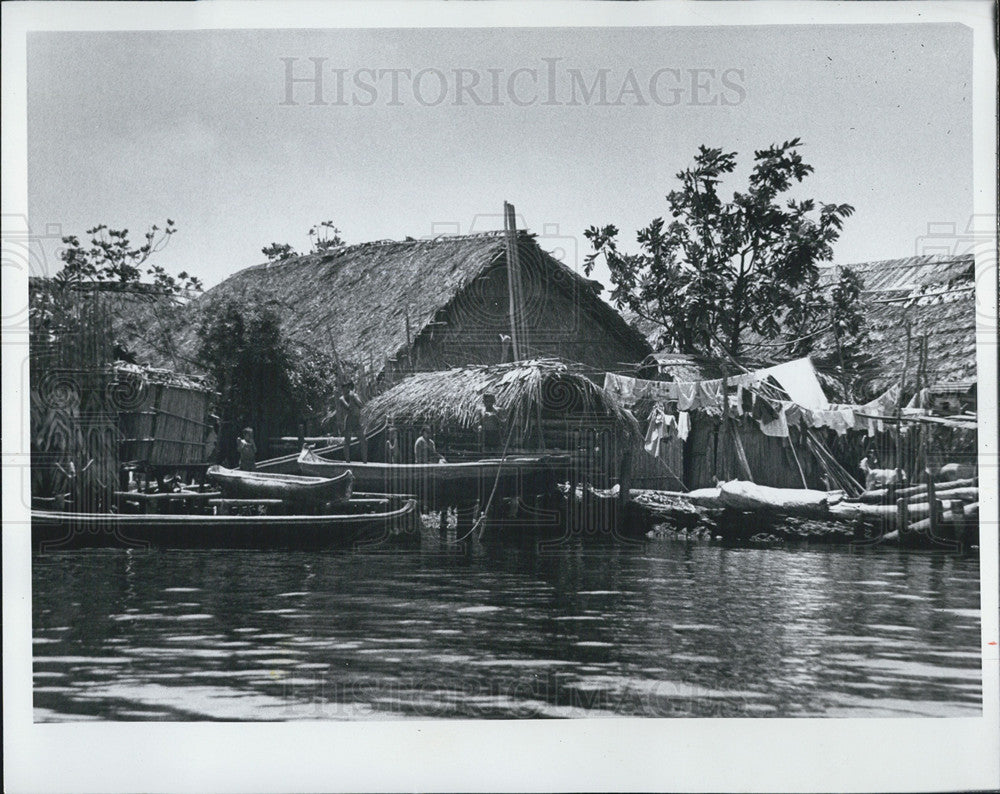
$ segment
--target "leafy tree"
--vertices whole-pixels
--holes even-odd
[[[345,242],[340,235],[340,231],[331,219],[320,223],[310,228],[308,234],[312,246],[309,253],[322,253],[329,250],[344,246]],[[273,243],[261,249],[263,254],[272,262],[281,262],[299,256],[298,252],[289,244],[285,243]]]
[[[168,218],[163,229],[154,224],[144,235],[144,241],[136,246],[131,242],[128,229],[115,230],[101,223],[85,232],[90,238],[89,245],[83,244],[76,235],[64,236],[61,241],[67,246],[59,254],[65,266],[55,277],[63,281],[133,284],[140,283],[144,275],[150,278],[152,286],[174,295],[185,290],[200,290],[203,286],[198,278],[182,272],[175,278],[158,265],[147,265],[149,257],[165,248],[176,229],[174,222]]]
[[[204,307],[199,325],[198,363],[210,376],[219,395],[218,406],[221,423],[220,444],[223,460],[232,458],[235,451],[235,439],[243,426],[253,426],[258,435],[258,446],[263,450],[269,434],[295,430],[300,419],[323,417],[332,402],[338,382],[336,365],[332,358],[318,351],[298,349],[286,336],[281,327],[281,303],[256,290],[245,293],[215,297]]]
[[[59,253],[64,266],[53,278],[32,280],[29,298],[30,410],[31,448],[33,454],[32,493],[49,496],[70,489],[76,510],[104,510],[117,484],[117,433],[112,416],[122,407],[109,365],[114,359],[131,355],[116,337],[116,327],[133,299],[154,303],[165,295],[173,298],[188,290],[201,290],[200,280],[183,272],[176,278],[148,260],[164,248],[177,229],[169,218],[164,229],[153,224],[139,244],[132,243],[127,229],[113,229],[102,223],[86,231],[90,241],[84,244],[76,234],[62,238],[65,248]],[[67,481],[65,471],[76,472]]]
[[[333,221],[328,220],[312,227],[309,231],[309,236],[313,241],[312,253],[319,253],[345,245],[345,241],[340,237],[340,230],[335,227]]]
[[[838,363],[838,374],[846,401],[853,402],[855,398],[856,384],[860,372],[869,361],[869,357],[864,352],[868,343],[868,334],[861,309],[860,298],[863,287],[863,280],[852,268],[842,268],[838,280],[831,292],[831,329],[837,353]]]
[[[262,253],[272,262],[279,262],[296,257],[298,254],[291,245],[272,242],[270,245],[266,246],[261,249]]]
[[[736,191],[728,202],[719,194],[722,180],[737,169],[737,154],[701,146],[692,166],[677,174],[681,186],[666,196],[671,222],[657,217],[637,233],[638,254],[619,250],[617,226],[590,227],[584,232],[593,248],[584,265],[589,275],[599,255],[605,257],[614,287],[611,296],[615,304],[660,327],[659,346],[690,353],[738,355],[749,331],[769,340],[778,337],[788,324],[806,327],[824,308],[818,301],[818,263],[832,259],[832,246],[854,208],[847,204],[824,204],[787,197],[790,190],[813,171],[798,152],[803,143],[797,138],[756,152],[746,191]]]
[[[292,368],[294,356],[281,331],[279,314],[275,304],[257,292],[241,295],[227,295],[215,297],[203,309],[198,331],[199,341],[197,360],[211,378],[219,395],[217,405],[222,427],[219,442],[224,459],[232,457],[238,432],[246,425],[254,427],[262,443],[266,443],[268,431],[274,421],[280,422],[287,414],[292,391],[289,373]]]

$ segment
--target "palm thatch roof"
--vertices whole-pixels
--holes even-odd
[[[609,423],[623,436],[637,436],[638,428],[635,418],[589,378],[573,370],[563,362],[549,359],[488,366],[473,366],[441,371],[414,374],[369,402],[364,408],[363,417],[366,427],[373,428],[387,423],[413,425],[427,424],[461,430],[474,430],[478,421],[484,393],[493,393],[498,408],[516,425],[526,426],[541,415],[544,421],[550,418],[564,421]]]
[[[974,254],[921,256],[856,264],[830,268],[822,273],[823,282],[830,288],[836,283],[841,267],[849,267],[863,279],[863,301],[870,341],[869,353],[872,360],[870,381],[877,392],[901,380],[906,363],[908,384],[916,377],[918,339],[926,335],[928,339],[926,384],[976,379],[976,336],[975,263]],[[816,342],[817,357],[833,359],[836,354],[835,344],[830,334],[825,334]],[[907,362],[907,325],[911,334],[910,356]]]
[[[292,342],[304,349],[329,350],[332,345],[340,358],[370,369],[375,375],[417,343],[420,338],[433,335],[447,310],[460,301],[474,311],[506,313],[506,307],[478,306],[475,299],[486,272],[505,260],[506,240],[503,231],[419,240],[370,242],[253,266],[238,272],[210,290],[195,303],[202,308],[210,305],[213,298],[259,290],[284,308],[283,329]],[[533,234],[518,233],[518,252],[523,267],[541,279],[542,289],[525,296],[528,303],[556,290],[566,294],[586,311],[590,322],[598,322],[619,341],[624,360],[639,360],[651,350],[642,335],[627,325],[617,312],[599,297],[601,284],[587,280],[540,248]],[[179,346],[189,356],[195,351],[194,321],[180,333]]]
[[[157,287],[144,283],[95,282],[61,282],[55,279],[32,277],[29,281],[29,301],[38,311],[33,312],[32,326],[35,330],[44,331],[40,326],[48,324],[50,333],[57,333],[58,314],[45,310],[38,302],[48,298],[60,301],[64,310],[73,313],[86,312],[89,317],[100,316],[106,324],[109,334],[108,345],[120,346],[119,353],[134,353],[142,363],[150,363],[179,372],[192,372],[195,368],[194,362],[179,348],[178,337],[190,315],[187,308],[194,296],[188,294],[172,295]],[[113,350],[108,350],[108,362],[115,357]]]

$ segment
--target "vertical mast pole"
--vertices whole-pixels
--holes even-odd
[[[513,205],[504,201],[504,220],[506,236],[506,252],[508,281],[509,313],[511,332],[513,356],[514,361],[521,361],[521,353],[516,315],[517,305],[516,289],[517,285],[517,237],[516,224]]]

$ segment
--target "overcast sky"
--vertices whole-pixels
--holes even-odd
[[[745,164],[756,148],[795,137],[805,140],[804,157],[816,170],[801,194],[857,207],[834,254],[840,264],[916,254],[930,222],[965,224],[972,212],[971,101],[971,33],[959,25],[704,28],[142,32],[30,34],[28,56],[29,208],[32,230],[80,234],[98,222],[139,232],[172,217],[179,230],[157,260],[171,271],[192,271],[210,285],[262,259],[260,248],[274,240],[308,248],[307,229],[331,218],[350,242],[502,227],[502,201],[512,200],[523,222],[571,264],[580,264],[587,248],[581,232],[590,224],[616,223],[631,243],[636,229],[666,211],[664,197],[701,143],[739,152]],[[286,84],[287,70],[296,78],[312,78],[318,65],[323,80],[318,105],[315,82]]]

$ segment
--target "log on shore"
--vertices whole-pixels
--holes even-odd
[[[936,491],[935,496],[938,499],[956,501],[962,501],[971,503],[978,501],[978,487],[963,487],[961,488],[954,488],[944,489]],[[927,493],[913,495],[909,497],[905,497],[908,504],[926,501]]]
[[[828,513],[831,518],[847,521],[878,521],[894,525],[897,521],[897,507],[893,505],[876,505],[857,502],[842,502],[830,506]],[[908,505],[908,512],[910,520],[923,518],[930,516],[930,505],[925,502]]]
[[[973,504],[967,505],[961,513],[957,513],[946,509],[938,523],[940,526],[954,527],[963,525],[967,522],[978,522],[979,510],[978,502]],[[918,533],[929,531],[931,527],[929,517],[910,524],[909,531]]]
[[[903,488],[893,489],[881,489],[866,491],[856,498],[861,502],[878,504],[904,497],[927,493],[928,487],[926,483]],[[941,490],[975,486],[977,482],[976,477],[963,480],[956,480],[942,484]]]

